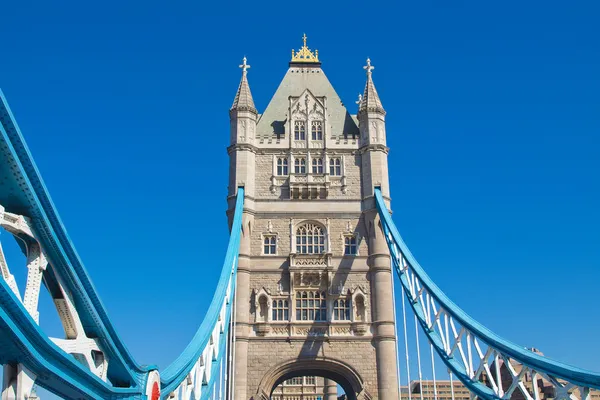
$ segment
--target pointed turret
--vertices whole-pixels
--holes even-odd
[[[232,111],[249,111],[257,114],[257,110],[256,110],[250,89],[247,78],[247,69],[251,68],[247,63],[246,56],[243,59],[243,64],[239,66],[242,70],[242,76],[231,110]]]
[[[254,148],[255,140],[256,127],[258,116],[250,90],[247,78],[247,71],[250,67],[247,63],[246,57],[243,57],[243,63],[239,66],[242,70],[242,78],[232,106],[230,110],[230,144],[228,151],[231,158],[231,162],[235,165],[234,169],[235,173],[230,175],[230,179],[229,192],[230,196],[235,196],[238,187],[245,186],[245,195],[254,197],[255,146]]]
[[[371,62],[369,58],[367,58],[367,65],[363,67],[366,71],[367,75],[367,81],[365,86],[364,93],[359,105],[359,113],[364,112],[376,112],[385,115],[385,111],[383,107],[380,99],[372,79],[372,71],[375,67],[371,65]]]
[[[359,97],[358,106],[358,112],[359,128],[361,135],[361,148],[363,152],[363,192],[366,197],[373,196],[373,191],[374,187],[380,187],[382,192],[385,196],[389,196],[389,190],[387,168],[387,156],[385,114],[386,114],[372,79],[372,71],[374,68],[371,64],[370,59],[367,59],[367,65],[363,67],[366,71],[367,79],[363,96]]]

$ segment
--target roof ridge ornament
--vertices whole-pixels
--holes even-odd
[[[310,63],[319,63],[318,54],[318,49],[313,53],[307,46],[307,37],[305,33],[303,36],[303,46],[297,53],[292,48],[292,57],[291,62]]]

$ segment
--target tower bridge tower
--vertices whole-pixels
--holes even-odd
[[[298,376],[318,376],[326,378],[325,385],[331,387],[334,381],[342,386],[350,399],[398,400],[398,388],[391,275],[389,254],[378,220],[374,198],[374,187],[380,187],[385,197],[389,198],[385,113],[372,78],[373,65],[367,59],[365,91],[358,103],[358,115],[350,115],[321,68],[318,52],[308,49],[305,35],[303,48],[293,53],[287,72],[264,112],[259,114],[253,101],[247,76],[249,66],[245,58],[242,64],[242,78],[230,112],[231,127],[229,197],[229,212],[232,217],[237,187],[244,186],[246,196],[239,259],[235,316],[235,400],[269,399],[275,387],[285,381]],[[326,400],[334,399],[333,391],[327,390]]]

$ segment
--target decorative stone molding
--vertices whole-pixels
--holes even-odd
[[[257,290],[253,289],[254,304],[255,312],[255,324],[263,323],[267,323],[271,322],[271,304],[272,300],[271,295],[264,287]]]
[[[356,322],[351,325],[351,326],[352,331],[358,336],[364,336],[368,329],[368,324],[361,322]]]
[[[309,326],[296,326],[294,330],[295,335],[299,336],[318,337],[323,337],[328,336],[328,330],[326,326],[321,327]]]
[[[256,324],[255,325],[255,329],[257,336],[265,336],[270,332],[271,328],[271,326],[267,323],[258,323]]]

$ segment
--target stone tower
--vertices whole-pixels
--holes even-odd
[[[293,51],[288,70],[266,109],[260,115],[255,107],[247,78],[246,58],[242,65],[242,78],[230,112],[231,128],[229,196],[229,214],[231,219],[238,186],[245,186],[245,204],[239,260],[235,317],[235,400],[267,400],[278,385],[291,378],[302,376],[324,376],[326,388],[334,388],[335,381],[342,386],[350,399],[398,400],[398,388],[390,262],[388,250],[379,225],[373,194],[377,185],[389,199],[385,113],[372,80],[372,66],[367,59],[365,90],[358,103],[358,115],[350,115],[322,70],[317,52],[308,49],[304,35],[304,46],[297,52]],[[325,400],[335,400],[334,390],[326,389]]]

